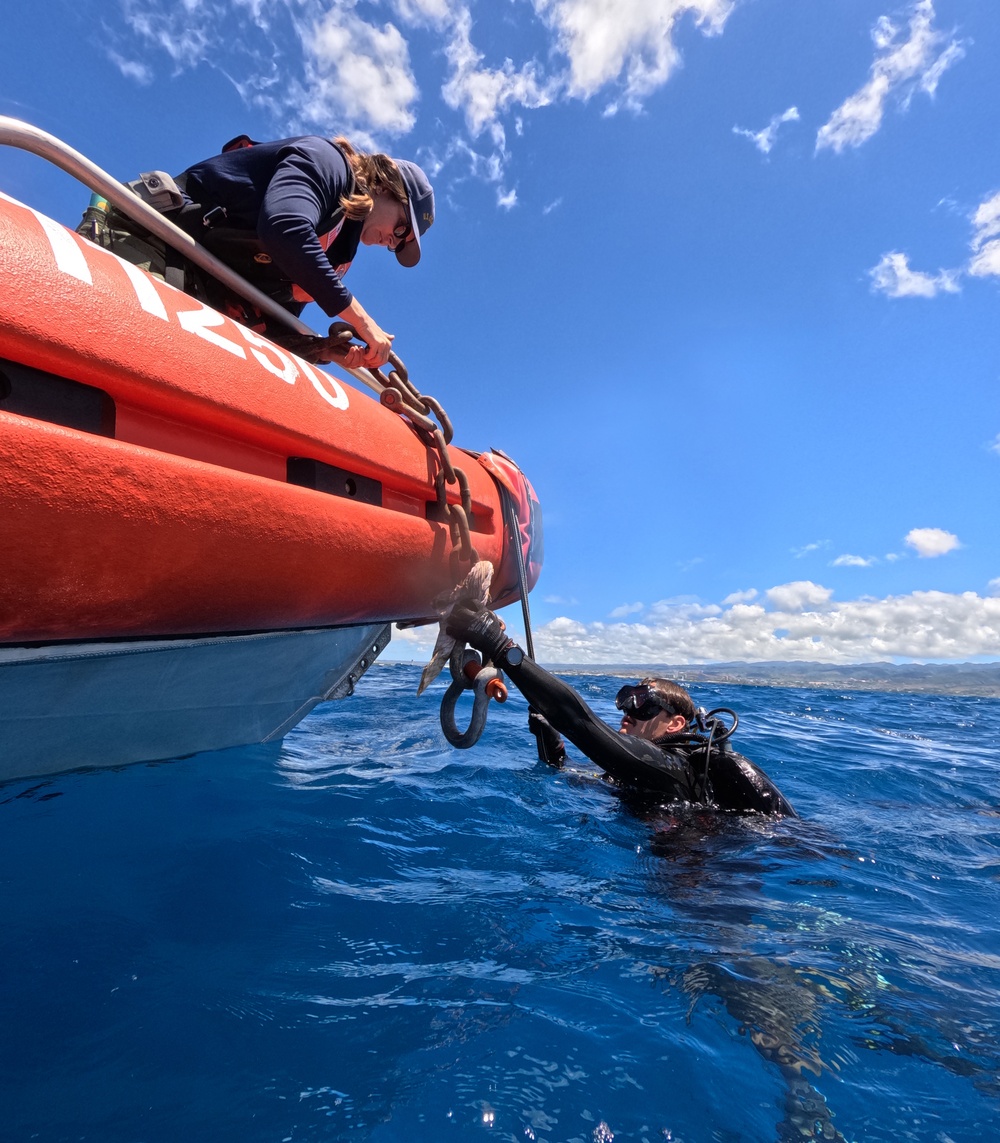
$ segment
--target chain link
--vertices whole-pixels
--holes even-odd
[[[454,436],[453,423],[440,402],[433,397],[421,393],[410,379],[406,366],[395,353],[390,353],[388,376],[376,369],[364,370],[371,378],[382,405],[409,420],[425,444],[437,458],[439,466],[434,478],[435,493],[441,514],[449,526],[452,546],[458,550],[461,559],[471,564],[478,562],[479,556],[473,544],[471,532],[472,502],[468,478],[463,469],[453,464],[447,448]],[[449,502],[447,494],[447,485],[457,485],[460,503]]]
[[[438,399],[421,393],[410,379],[407,368],[395,353],[390,353],[388,375],[371,368],[351,368],[346,365],[346,358],[357,336],[356,331],[346,322],[336,322],[330,326],[328,338],[285,333],[277,339],[279,343],[305,356],[307,360],[336,363],[374,390],[383,406],[408,419],[425,444],[438,459],[438,469],[433,480],[440,516],[449,526],[452,546],[457,549],[462,560],[473,563],[479,560],[471,535],[472,502],[468,479],[464,471],[453,464],[448,449],[454,432],[451,420]],[[457,485],[460,503],[449,503],[446,485]]]

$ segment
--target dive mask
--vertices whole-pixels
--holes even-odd
[[[678,714],[669,704],[665,705],[663,701],[647,683],[634,686],[628,685],[622,687],[616,695],[615,704],[618,709],[638,723],[648,721],[660,713]]]

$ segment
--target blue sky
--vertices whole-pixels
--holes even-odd
[[[177,172],[243,130],[261,139],[305,132],[343,134],[420,162],[433,175],[439,210],[419,268],[406,272],[382,251],[362,251],[346,279],[365,307],[390,331],[418,386],[444,400],[467,447],[500,446],[521,463],[539,491],[546,517],[546,566],[532,602],[540,659],[562,662],[1000,658],[1000,402],[1000,168],[994,123],[1000,100],[1000,6],[978,0],[599,0],[168,0],[46,0],[8,12],[0,55],[0,111],[53,131],[122,179],[153,166]],[[74,225],[87,194],[31,156],[0,154],[0,189]],[[424,654],[426,638],[397,636],[395,655]]]

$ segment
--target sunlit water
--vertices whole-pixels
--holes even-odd
[[[437,725],[439,691],[415,698],[416,668],[376,666],[351,701],[323,706],[277,748],[247,750],[0,786],[0,1102],[0,1139],[113,1143],[289,1143],[311,1140],[478,1140],[685,1143],[819,1139],[957,1142],[996,1139],[1000,1121],[1000,830],[1000,701],[741,687],[696,687],[699,703],[738,707],[744,719],[735,744],[763,765],[803,817],[778,823],[627,807],[581,758],[561,773],[536,764],[520,697],[494,710],[480,746],[461,753],[447,747]],[[618,679],[574,680],[607,717]]]

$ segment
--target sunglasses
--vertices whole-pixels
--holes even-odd
[[[661,712],[671,715],[678,713],[672,707],[663,705],[662,701],[648,685],[641,684],[637,686],[624,685],[616,695],[615,702],[616,707],[635,721],[640,722],[649,721]]]
[[[412,232],[412,226],[408,217],[406,217],[392,230],[392,235],[396,242],[397,247],[403,244],[408,239]]]

